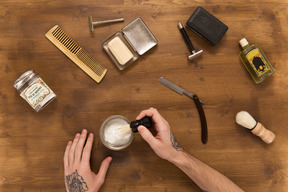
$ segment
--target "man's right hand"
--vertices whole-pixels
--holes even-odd
[[[141,111],[139,115],[135,118],[138,120],[146,116],[152,117],[157,134],[155,137],[152,134],[146,127],[142,126],[138,126],[138,131],[142,137],[150,146],[158,156],[169,161],[171,161],[173,157],[175,157],[179,151],[183,151],[182,147],[179,145],[170,128],[170,126],[168,122],[164,119],[156,109],[152,108],[149,108],[151,109]]]

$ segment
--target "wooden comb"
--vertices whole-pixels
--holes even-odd
[[[46,37],[68,57],[79,67],[98,83],[102,80],[105,75],[107,71],[107,69],[103,66],[96,60],[86,51],[80,46],[71,38],[57,25],[56,25],[48,31],[45,35]]]

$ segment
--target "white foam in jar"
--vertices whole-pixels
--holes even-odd
[[[106,142],[111,144],[115,146],[119,146],[124,145],[129,142],[130,138],[131,138],[132,134],[127,134],[129,135],[122,136],[118,134],[115,134],[118,132],[114,130],[124,125],[126,125],[128,124],[125,120],[121,119],[115,119],[108,123],[107,123],[106,127],[104,131],[104,139]]]

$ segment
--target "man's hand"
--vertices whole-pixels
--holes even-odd
[[[98,175],[91,171],[90,166],[90,158],[93,141],[93,135],[91,132],[89,135],[86,142],[87,132],[87,130],[83,129],[81,134],[77,133],[73,141],[69,141],[66,148],[63,160],[64,160],[64,168],[65,184],[67,192],[82,192],[86,191],[93,192],[97,192],[100,188],[104,182],[106,174],[112,159],[111,157],[107,157],[104,161],[103,159]],[[84,147],[85,140],[86,143]]]
[[[143,138],[150,146],[158,156],[162,158],[170,161],[179,151],[183,151],[182,147],[180,146],[176,140],[176,139],[171,131],[170,126],[166,120],[162,117],[156,109],[152,108],[149,108],[151,109],[141,111],[141,113],[135,118],[138,120],[146,116],[151,116],[156,130],[158,134],[154,137],[148,129],[143,126],[138,126],[138,130],[140,134]]]

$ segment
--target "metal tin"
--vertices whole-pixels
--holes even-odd
[[[48,105],[52,100],[56,98],[56,95],[48,86],[37,74],[32,71],[34,70],[29,70],[21,75],[14,83],[14,86],[18,91],[23,99],[26,100],[35,111],[38,112]]]
[[[122,150],[128,147],[132,142],[134,138],[134,134],[132,131],[131,134],[130,139],[125,143],[121,145],[115,145],[108,142],[107,141],[105,138],[105,130],[114,123],[119,123],[119,125],[125,125],[130,124],[128,119],[122,116],[118,115],[114,115],[109,117],[102,123],[99,133],[101,142],[109,149],[116,151]]]
[[[151,49],[158,44],[158,41],[148,27],[140,17],[138,17],[131,22],[123,28],[122,27],[122,32],[119,31],[110,37],[102,44],[103,48],[107,54],[114,63],[118,68],[119,70],[123,70],[129,66],[137,60],[142,55]],[[122,42],[126,45],[133,55],[133,57],[125,64],[124,65],[120,64],[109,49],[108,47],[108,43],[116,37],[119,37]]]

